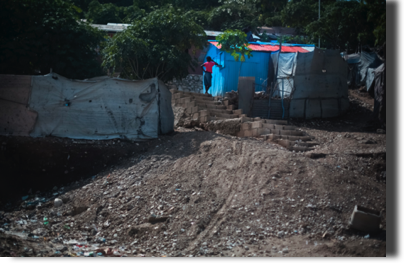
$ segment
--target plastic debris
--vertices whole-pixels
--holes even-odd
[[[49,224],[48,218],[44,217],[44,220],[43,218],[44,223],[42,224],[47,225]]]
[[[24,201],[30,197],[28,196],[23,196],[22,199]]]

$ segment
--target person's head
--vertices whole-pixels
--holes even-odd
[[[206,58],[208,62],[212,61],[211,57],[210,56],[206,56],[208,57]]]

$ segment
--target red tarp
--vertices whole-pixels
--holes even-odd
[[[279,45],[269,45],[253,44],[249,44],[249,48],[250,48],[254,51],[274,52],[279,50]],[[282,46],[282,51],[280,52],[287,53],[294,53],[298,52],[302,53],[306,53],[311,52],[307,50],[297,46]],[[219,49],[221,48],[221,45],[217,46],[215,46],[219,43],[217,42],[212,41],[208,43],[210,43],[212,44]]]

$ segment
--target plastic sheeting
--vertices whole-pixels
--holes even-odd
[[[370,89],[374,80],[374,70],[376,69],[372,68],[368,68],[367,70],[366,85],[367,92],[370,92]]]
[[[30,135],[34,137],[50,136],[65,137],[77,139],[105,139],[122,138],[138,140],[157,138],[159,132],[166,133],[173,130],[173,113],[169,106],[171,102],[171,94],[156,78],[138,81],[131,81],[106,77],[100,77],[83,81],[70,80],[56,74],[49,74],[44,76],[33,76],[32,91],[29,103],[30,109],[38,113],[38,118],[35,126]]]
[[[293,90],[294,86],[294,80],[293,78],[296,68],[297,53],[287,53],[273,52],[270,57],[273,62],[274,69],[275,73],[277,68],[277,74],[275,82],[277,82],[273,96],[279,96],[285,98],[290,96]]]
[[[294,76],[295,89],[294,89],[290,105],[290,117],[295,118],[326,118],[338,116],[347,110],[349,106],[347,81],[346,77],[347,73],[347,63],[339,56],[339,52],[334,50],[327,50],[315,49],[315,51],[310,53],[299,53],[297,59],[296,68]]]
[[[358,86],[358,87],[365,86],[369,89],[367,78],[368,69],[375,69],[383,63],[378,57],[376,53],[372,52],[366,52],[364,51],[358,54],[350,54],[346,56],[346,60],[349,65],[348,72],[348,85],[355,87]],[[368,77],[373,78],[371,75]]]
[[[29,135],[35,124],[37,116],[36,112],[30,111],[27,107],[27,105],[31,91],[31,76],[23,75],[0,75],[0,135],[30,136]]]
[[[367,52],[361,52],[360,60],[359,65],[360,78],[360,82],[358,84],[363,87],[366,83],[367,69],[370,68],[376,68],[382,64],[383,63],[378,57],[376,53],[372,52],[371,53]]]

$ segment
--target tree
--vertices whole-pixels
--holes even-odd
[[[368,9],[368,13],[367,20],[368,22],[373,24],[373,34],[376,40],[374,45],[383,45],[384,42],[385,44],[386,38],[386,1],[384,0],[361,0],[361,5],[365,5]]]
[[[245,57],[249,58],[253,56],[251,53],[252,49],[249,48],[249,44],[247,40],[247,35],[243,32],[239,30],[225,30],[225,32],[215,38],[218,42],[217,46],[220,46],[220,50],[226,52],[230,54],[234,57],[235,61],[240,61],[240,66],[238,76],[239,77],[240,75],[242,64],[245,60]]]
[[[88,11],[86,15],[87,20],[92,23],[97,24],[118,23],[122,23],[123,16],[123,13],[120,14],[120,8],[117,6],[111,3],[101,4],[98,0],[94,0],[89,4],[88,9]]]
[[[318,1],[312,0],[294,0],[289,2],[281,11],[274,21],[270,18],[268,21],[281,23],[281,25],[288,27],[296,28],[299,34],[309,36],[316,45],[321,38],[321,47],[330,48],[338,48],[343,49],[347,46],[355,48],[361,45],[367,45],[371,46],[383,43],[382,39],[385,39],[385,0],[371,0],[367,1],[347,0],[321,0],[321,16],[318,21],[319,6]]]
[[[236,61],[245,62],[245,57],[249,58],[253,56],[251,53],[252,49],[249,48],[249,44],[246,38],[247,36],[245,33],[239,30],[226,30],[225,32],[216,37],[216,39],[218,42],[217,46],[221,46],[219,50],[224,51],[232,55]]]
[[[321,46],[329,48],[336,48],[344,50],[347,44],[351,47],[356,47],[361,43],[370,43],[374,44],[374,38],[372,35],[371,25],[366,23],[367,17],[367,13],[357,1],[339,1],[325,7],[324,11],[321,15],[321,19],[312,22],[305,27],[305,32],[311,36],[316,40],[321,36]]]
[[[8,0],[3,2],[0,12],[1,21],[0,58],[0,72],[4,74],[25,74],[32,75],[35,71],[44,74],[49,73],[51,67],[55,72],[69,78],[87,78],[103,74],[98,59],[97,47],[104,38],[102,33],[86,24],[79,21],[78,13],[79,9],[68,2],[60,0],[46,0],[42,1],[30,0]]]
[[[122,77],[132,79],[144,79],[156,77],[164,81],[168,81],[174,78],[182,79],[188,75],[188,66],[194,68],[197,64],[186,50],[194,46],[202,49],[206,44],[206,36],[203,28],[187,15],[181,15],[182,10],[174,8],[170,5],[151,12],[146,16],[134,22],[132,26],[116,35],[108,41],[103,51],[103,66],[110,69],[120,69]]]
[[[281,24],[280,20],[276,14],[277,14],[287,5],[289,1],[285,0],[276,0],[272,1],[268,0],[257,0],[256,5],[258,9],[259,14],[258,17],[259,20],[262,25],[273,26],[280,26]]]
[[[256,0],[224,0],[223,5],[215,8],[210,12],[208,19],[209,26],[214,30],[218,30],[223,31],[227,29],[236,29],[241,30],[245,28],[250,28],[251,31],[255,32],[256,28],[261,25],[255,12],[256,8],[255,4]]]

